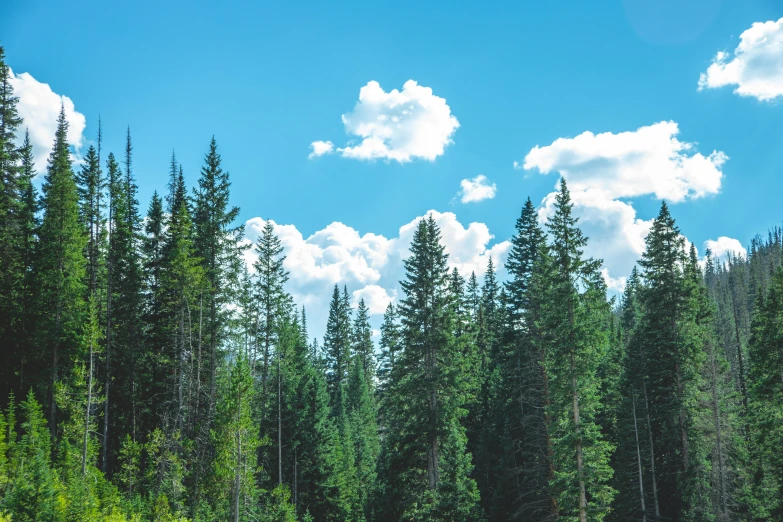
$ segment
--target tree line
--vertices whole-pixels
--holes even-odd
[[[700,261],[663,203],[647,237],[645,251],[618,298],[608,296],[599,261],[584,255],[588,240],[580,230],[566,181],[561,179],[553,215],[542,224],[530,198],[523,205],[506,263],[507,281],[499,281],[491,258],[483,278],[450,270],[439,228],[431,215],[418,222],[404,267],[401,299],[387,308],[376,347],[365,302],[353,305],[347,286],[334,286],[324,340],[309,338],[306,314],[286,290],[285,252],[269,221],[254,244],[247,245],[215,138],[210,141],[195,188],[187,189],[182,167],[172,152],[165,191],[153,194],[144,215],[138,205],[130,129],[120,156],[102,151],[102,127],[81,161],[74,163],[62,108],[39,194],[29,135],[16,144],[24,129],[0,46],[0,499],[0,520],[27,521],[358,521],[665,521],[751,521],[783,519],[783,234],[778,228],[752,242],[749,255]],[[258,259],[248,268],[243,258],[249,247]]]

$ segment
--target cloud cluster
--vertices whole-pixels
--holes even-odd
[[[344,147],[336,149],[330,141],[316,141],[311,144],[311,158],[335,152],[346,158],[365,160],[385,159],[405,163],[417,159],[434,160],[443,153],[446,146],[452,143],[452,136],[459,126],[457,118],[451,114],[451,110],[445,99],[434,95],[431,88],[418,85],[415,80],[408,80],[401,91],[394,89],[386,93],[377,81],[370,81],[360,90],[359,99],[352,112],[342,115],[342,121],[347,133],[358,138],[358,143],[350,142]]]
[[[699,198],[719,192],[722,178],[722,166],[728,158],[723,152],[715,151],[706,156],[694,151],[694,144],[678,140],[679,129],[676,122],[658,122],[629,132],[596,134],[587,131],[573,138],[559,138],[548,146],[532,148],[519,168],[537,170],[543,174],[557,172],[567,180],[581,227],[590,238],[587,254],[604,259],[606,269],[604,276],[610,288],[619,289],[624,285],[624,279],[644,250],[646,236],[653,221],[639,218],[628,198],[650,196],[675,202]],[[556,192],[552,192],[545,197],[539,210],[539,216],[542,221],[553,214]]]
[[[357,230],[342,223],[334,222],[306,237],[292,224],[275,224],[275,230],[285,250],[286,259],[283,266],[291,273],[287,288],[298,304],[306,306],[310,323],[314,333],[322,334],[328,314],[329,297],[335,284],[346,285],[355,304],[363,297],[376,324],[388,305],[402,295],[398,281],[404,277],[403,259],[407,258],[416,225],[424,216],[419,216],[400,227],[396,237],[389,238],[371,233],[360,234]],[[490,245],[494,238],[485,224],[473,222],[464,227],[453,212],[428,211],[440,227],[450,266],[455,267],[466,277],[474,270],[478,276],[484,275],[490,256],[497,268],[502,266],[510,245],[507,240]],[[246,221],[246,238],[254,243],[265,225],[263,218],[257,217]],[[257,256],[252,249],[246,252],[246,261],[250,267]],[[502,267],[499,271],[502,278]]]
[[[718,52],[707,70],[700,75],[698,86],[699,90],[735,85],[735,93],[741,96],[750,96],[762,101],[770,101],[783,95],[783,18],[776,21],[757,22],[740,35],[740,43],[733,52]]]
[[[45,170],[48,157],[53,145],[61,103],[65,110],[65,115],[69,125],[67,139],[77,152],[83,145],[85,141],[83,133],[86,126],[86,119],[84,115],[76,110],[73,102],[69,97],[55,93],[48,84],[40,82],[28,73],[15,74],[11,70],[10,75],[10,82],[15,94],[19,99],[18,112],[23,119],[23,124],[16,139],[20,144],[24,137],[25,129],[29,130],[30,139],[33,149],[36,171],[41,172]]]
[[[463,179],[460,183],[461,189],[458,195],[463,203],[477,202],[494,198],[496,193],[496,183],[489,183],[485,175],[479,175],[472,179]]]

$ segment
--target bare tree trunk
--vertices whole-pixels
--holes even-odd
[[[651,472],[653,496],[655,516],[656,521],[660,519],[660,507],[658,498],[657,479],[655,464],[655,456],[649,409],[649,402],[646,384],[646,376],[643,374],[642,379],[646,425],[649,440]],[[640,344],[639,351],[640,362],[646,374],[646,360]]]
[[[277,484],[282,485],[282,420],[281,416],[282,412],[281,405],[281,373],[280,369],[282,353],[278,353],[277,376],[278,392],[277,396],[278,402],[278,476],[279,480]],[[278,348],[278,352],[280,352],[279,347]]]
[[[544,404],[544,429],[546,440],[548,472],[548,477],[549,481],[553,480],[555,475],[554,462],[554,451],[549,430],[551,423],[550,409],[551,403],[548,384],[548,375],[545,366],[541,363],[541,369],[543,382]],[[549,491],[551,512],[552,517],[555,521],[559,516],[559,508],[556,496],[551,494],[551,490]],[[543,364],[544,358],[543,349],[540,355]]]
[[[293,491],[293,501],[295,508],[298,508],[298,464],[297,449],[295,446],[294,451],[294,456]]]
[[[216,400],[216,378],[217,356],[216,320],[215,296],[213,295],[210,301],[210,358],[210,392],[209,415],[210,423],[214,415]]]
[[[233,518],[234,522],[239,522],[239,513],[241,481],[241,431],[240,427],[241,417],[241,391],[238,398],[237,411],[237,426],[236,431],[237,453],[237,457],[235,477],[234,506],[234,514]]]
[[[178,366],[177,373],[177,411],[176,422],[177,430],[181,430],[183,422],[182,418],[183,406],[183,374],[184,344],[185,340],[184,331],[184,311],[182,305],[180,308],[180,320],[179,331],[180,329],[177,351]]]
[[[655,465],[655,457],[652,432],[651,427],[651,422],[649,412],[649,405],[646,386],[646,383],[643,383],[644,396],[645,404],[646,424],[649,440],[651,469],[654,507],[656,520],[660,520],[660,509],[658,497],[657,483],[657,479]]]
[[[93,336],[91,331],[90,337],[89,350],[89,369],[87,389],[87,398],[85,412],[85,421],[83,441],[82,475],[86,476],[86,468],[90,419],[92,404],[92,392],[93,370]]]
[[[632,394],[632,406],[634,425],[634,430],[636,443],[637,457],[638,472],[640,495],[640,504],[642,516],[641,522],[646,522],[646,515],[645,498],[643,480],[643,472],[639,439],[635,401],[635,396]]]
[[[104,413],[103,433],[102,456],[101,464],[102,472],[106,474],[108,469],[109,419],[111,368],[110,360],[111,354],[112,328],[112,257],[110,253],[107,258],[107,291],[106,328],[106,347],[105,368]],[[113,200],[110,196],[109,205],[109,248],[111,252],[112,218],[112,214]]]

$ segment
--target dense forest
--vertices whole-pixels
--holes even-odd
[[[608,297],[600,260],[588,258],[565,179],[560,182],[554,215],[542,224],[530,198],[523,204],[506,265],[507,281],[499,281],[491,260],[482,279],[450,269],[438,227],[432,216],[419,221],[404,268],[401,299],[388,307],[376,347],[364,302],[353,308],[347,287],[335,286],[323,340],[309,337],[305,312],[286,291],[285,252],[270,221],[254,244],[248,245],[230,198],[230,184],[214,137],[208,145],[196,187],[189,189],[173,153],[167,183],[142,210],[137,199],[131,132],[118,156],[102,150],[100,131],[84,157],[74,162],[62,110],[45,172],[36,173],[29,139],[16,140],[25,133],[0,47],[0,521],[28,521],[601,521],[708,521],[783,520],[783,234],[779,228],[752,241],[748,255],[698,259],[663,202],[646,239],[646,249],[620,297]],[[243,251],[254,248],[258,261],[246,267]]]

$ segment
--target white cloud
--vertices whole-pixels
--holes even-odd
[[[586,131],[574,138],[559,138],[550,145],[543,147],[535,146],[524,159],[524,169],[529,170],[534,168],[545,174],[555,171],[566,177],[571,191],[595,193],[595,197],[616,198],[634,197],[649,194],[675,202],[717,193],[721,184],[722,173],[720,168],[728,158],[723,152],[713,151],[708,157],[698,153],[688,154],[693,150],[694,144],[678,140],[679,129],[677,122],[669,121],[642,127],[636,130],[616,134],[609,132],[598,134]]]
[[[723,165],[728,158],[723,152],[715,151],[706,156],[694,151],[695,144],[678,140],[679,129],[675,122],[661,122],[635,130],[616,134],[585,132],[573,138],[559,138],[550,145],[542,147],[536,146],[525,157],[523,167],[527,170],[535,169],[544,174],[557,172],[567,180],[580,226],[589,238],[587,254],[604,260],[606,270],[604,276],[610,288],[616,289],[624,285],[623,278],[628,275],[645,248],[644,240],[653,221],[638,218],[634,207],[625,198],[648,196],[679,202],[718,193],[721,186]],[[543,221],[553,214],[556,191],[545,197],[539,210],[539,218]]]
[[[298,304],[306,306],[311,332],[321,337],[326,323],[329,301],[334,285],[346,285],[356,304],[363,296],[377,327],[387,304],[401,294],[398,282],[404,278],[403,260],[407,257],[416,226],[423,216],[419,216],[400,227],[396,237],[389,238],[371,233],[360,234],[357,230],[342,223],[334,222],[306,237],[293,225],[275,224],[275,230],[285,250],[286,259],[284,266],[291,273],[287,288]],[[456,267],[466,278],[472,270],[481,277],[491,256],[501,279],[503,275],[502,266],[510,246],[508,240],[489,245],[494,238],[485,224],[475,222],[463,227],[453,212],[442,213],[432,210],[425,215],[431,214],[441,229],[442,241],[449,256],[449,267]],[[257,217],[246,221],[246,234],[248,241],[255,241],[266,223],[262,218]],[[246,251],[246,262],[251,266],[256,257],[253,249]]]
[[[383,314],[390,303],[394,301],[394,297],[389,295],[388,290],[378,285],[372,284],[353,292],[352,294],[354,306],[358,305],[360,300],[364,298],[365,304],[368,308],[370,314],[375,315],[379,315]],[[396,291],[392,290],[392,293],[396,295]]]
[[[618,292],[622,292],[624,289],[626,284],[627,278],[626,276],[622,276],[615,278],[610,276],[607,269],[604,268],[600,271],[604,279],[608,289]]]
[[[458,195],[461,195],[461,203],[477,202],[494,198],[496,191],[496,183],[489,184],[485,175],[479,175],[472,179],[464,179],[460,182],[461,190]]]
[[[308,158],[312,159],[312,158],[321,156],[327,154],[331,154],[334,149],[334,144],[330,141],[315,141],[311,143],[312,152],[309,154]]]
[[[55,93],[48,84],[40,82],[28,73],[14,74],[11,70],[10,81],[15,95],[19,98],[18,109],[19,114],[23,119],[23,123],[18,133],[17,139],[20,144],[24,137],[25,129],[29,130],[30,139],[33,149],[36,171],[41,172],[45,170],[47,159],[53,146],[61,104],[64,106],[66,119],[69,123],[69,127],[67,139],[77,152],[77,161],[81,159],[78,152],[85,142],[83,133],[86,126],[86,119],[84,115],[76,110],[73,102],[69,97]]]
[[[783,18],[776,21],[756,22],[740,35],[740,43],[733,52],[718,52],[706,72],[700,75],[698,86],[699,90],[735,85],[735,93],[741,96],[752,96],[761,101],[768,101],[783,96]]]
[[[736,239],[724,236],[720,236],[717,240],[707,240],[704,244],[705,248],[710,250],[714,259],[725,259],[728,254],[738,255],[743,257],[747,257],[747,251],[740,241]]]
[[[445,99],[434,95],[431,88],[418,85],[415,80],[408,80],[401,91],[394,89],[386,93],[377,81],[370,81],[360,90],[359,99],[352,112],[342,115],[342,121],[347,133],[360,139],[359,143],[350,142],[344,147],[335,149],[344,157],[365,160],[385,159],[405,163],[419,158],[433,161],[444,152],[445,147],[452,143],[452,136],[459,126],[457,118],[451,114],[451,110]],[[331,142],[314,142],[311,146],[316,154],[315,143],[325,144]]]

